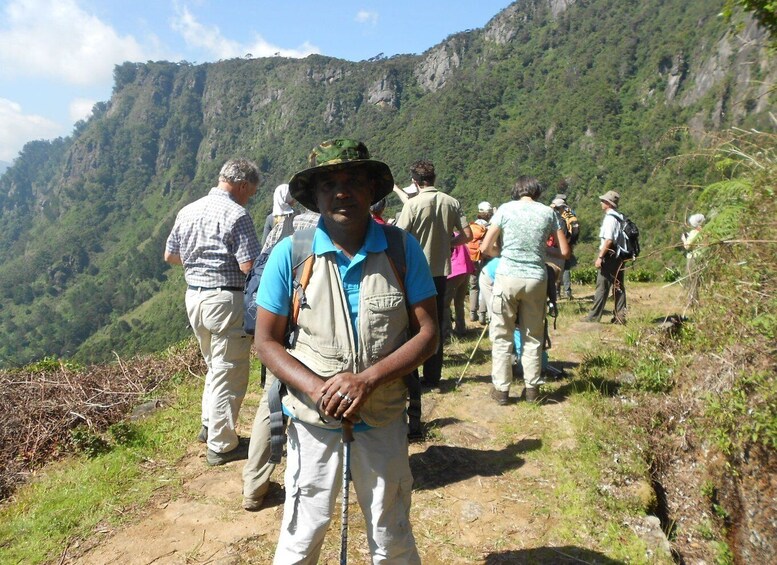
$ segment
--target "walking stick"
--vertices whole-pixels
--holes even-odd
[[[485,325],[478,339],[468,360],[459,378],[458,379],[454,388],[458,388],[462,379],[468,368],[475,354],[478,349],[479,345],[483,338],[489,326]]]
[[[341,525],[341,540],[340,565],[347,565],[348,514],[349,484],[351,478],[350,467],[350,453],[351,443],[354,439],[353,430],[353,423],[347,420],[343,419],[342,426],[343,458],[342,483],[342,502]]]

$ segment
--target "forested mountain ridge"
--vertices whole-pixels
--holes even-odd
[[[598,220],[596,195],[611,188],[621,191],[624,210],[639,221],[648,245],[656,249],[676,242],[694,186],[715,179],[714,173],[692,161],[671,159],[705,142],[708,135],[731,125],[773,130],[771,89],[777,81],[777,65],[767,55],[764,36],[752,22],[735,34],[718,18],[716,6],[704,1],[656,0],[635,3],[612,0],[520,0],[493,18],[484,28],[456,34],[421,55],[351,62],[326,57],[239,59],[199,65],[166,62],[126,63],[116,67],[114,93],[67,139],[30,143],[0,180],[0,366],[19,364],[45,355],[72,356],[86,360],[157,349],[188,335],[182,304],[181,269],[169,269],[161,259],[164,241],[178,209],[213,187],[219,167],[229,156],[247,156],[260,164],[266,180],[250,207],[258,227],[268,210],[272,189],[302,166],[309,149],[324,138],[345,135],[364,139],[375,157],[388,162],[399,184],[406,184],[408,164],[423,156],[437,163],[440,186],[460,199],[469,213],[480,199],[503,202],[517,173],[535,174],[554,190],[562,179],[584,223],[584,237],[592,241]],[[644,264],[658,263],[659,255],[648,255]]]

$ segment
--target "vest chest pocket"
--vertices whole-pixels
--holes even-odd
[[[322,378],[329,378],[345,370],[349,365],[348,359],[344,358],[342,351],[336,347],[329,346],[301,339],[289,353]]]
[[[376,294],[365,298],[368,327],[368,333],[365,339],[361,340],[363,344],[370,352],[374,362],[380,357],[386,355],[396,348],[399,335],[404,337],[408,324],[408,319],[403,294],[398,292]]]

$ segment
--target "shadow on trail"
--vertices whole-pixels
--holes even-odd
[[[564,385],[553,391],[543,392],[543,395],[549,402],[560,403],[565,401],[574,394],[589,392],[598,392],[600,395],[608,397],[616,396],[619,392],[621,385],[622,384],[614,380],[596,377],[583,380],[575,380]]]
[[[525,439],[499,450],[482,450],[451,446],[432,445],[425,452],[415,454],[410,457],[410,464],[414,479],[414,490],[435,489],[477,476],[498,476],[510,470],[516,469],[524,464],[524,460],[517,455],[542,448],[542,441],[535,439]]]
[[[564,546],[562,547],[546,547],[522,550],[509,550],[487,555],[485,559],[485,565],[518,564],[532,564],[577,565],[581,563],[603,565],[625,565],[625,562],[612,559],[598,552],[574,546]]]
[[[445,350],[444,359],[444,367],[464,367],[472,354],[472,364],[477,365],[485,363],[491,358],[491,348],[487,346],[482,341],[473,355],[474,343],[469,349],[460,351],[451,351],[450,348]]]
[[[446,378],[440,381],[439,388],[441,393],[453,392],[456,388],[457,382],[461,374],[460,372],[454,377]],[[491,378],[490,374],[486,375],[476,375],[468,376],[466,373],[461,380],[461,384],[466,382],[475,383],[491,383]]]
[[[550,365],[556,368],[562,369],[565,373],[573,370],[579,367],[580,363],[575,361],[566,361],[554,360],[550,361]],[[567,373],[567,377],[569,376]]]
[[[430,421],[426,424],[427,428],[432,429],[438,429],[450,425],[460,423],[463,421],[459,418],[451,417],[447,417],[445,418],[437,418]]]

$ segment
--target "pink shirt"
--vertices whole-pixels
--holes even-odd
[[[473,263],[469,255],[469,251],[466,244],[461,244],[451,249],[451,272],[447,278],[450,279],[457,276],[465,274],[471,274],[475,271]]]

